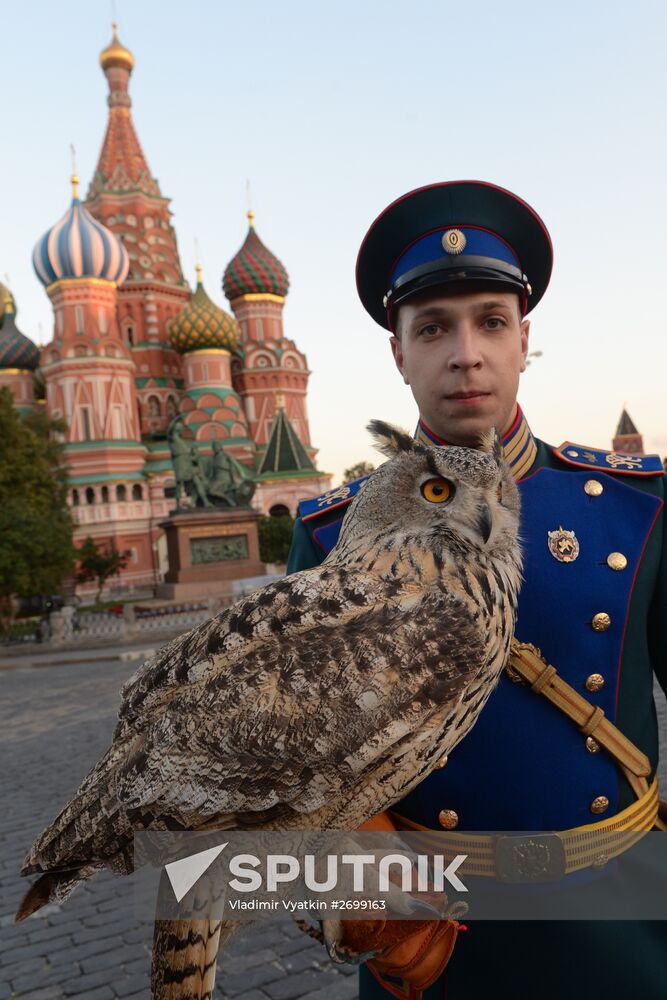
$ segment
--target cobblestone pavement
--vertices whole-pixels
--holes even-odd
[[[2,811],[0,845],[0,999],[53,1000],[74,996],[88,1000],[145,1000],[148,994],[152,924],[139,919],[134,911],[132,881],[102,873],[81,887],[63,905],[46,907],[17,927],[12,916],[28,882],[18,877],[19,866],[33,839],[54,816],[108,744],[113,728],[121,683],[136,669],[137,662],[100,661],[96,650],[95,662],[37,669],[25,667],[0,672],[0,751],[4,762],[1,791]],[[332,967],[319,944],[307,938],[289,918],[246,929],[234,938],[219,965],[216,997],[250,1000],[345,1000],[358,996],[355,969]],[[663,788],[667,786],[667,708],[661,694],[658,700],[661,734]]]
[[[104,871],[77,889],[62,906],[47,906],[17,927],[12,917],[29,881],[18,877],[21,862],[34,839],[65,803],[87,771],[106,748],[111,737],[122,683],[137,668],[137,662],[99,662],[97,650],[94,663],[0,671],[0,753],[4,762],[1,787],[2,816],[0,820],[0,999],[53,1000],[74,996],[82,1000],[148,1000],[152,924],[136,917],[131,878],[117,878]],[[357,996],[357,975],[353,967],[333,967],[320,944],[305,936],[289,918],[248,928],[233,938],[218,968],[216,996],[245,1000],[347,1000]]]

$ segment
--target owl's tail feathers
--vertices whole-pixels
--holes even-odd
[[[65,871],[48,872],[42,875],[30,888],[22,899],[15,916],[15,922],[19,923],[44,906],[50,903],[59,903],[64,901],[76,887],[104,866],[100,865],[85,865]]]
[[[151,978],[151,1000],[212,1000],[214,991],[217,956],[220,945],[230,937],[236,927],[234,921],[200,919],[196,920],[156,920],[154,932]]]

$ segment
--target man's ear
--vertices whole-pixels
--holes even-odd
[[[393,356],[396,366],[401,374],[406,385],[410,384],[405,370],[405,366],[401,340],[393,334],[390,338],[390,344]]]
[[[527,365],[527,360],[526,362],[528,351],[530,327],[530,320],[524,319],[521,323],[520,333],[521,339],[521,351],[522,359],[520,371],[523,373],[526,369]]]

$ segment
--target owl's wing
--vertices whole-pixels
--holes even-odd
[[[266,591],[215,620],[199,636],[188,635],[178,651],[173,646],[126,689],[121,716],[129,751],[115,775],[116,791],[124,806],[151,815],[170,816],[192,828],[212,818],[235,817],[243,826],[261,822],[267,811],[281,808],[308,814],[346,793],[390,757],[400,758],[402,743],[427,728],[436,713],[441,722],[457,708],[487,661],[481,631],[463,604],[448,594],[409,591],[387,601],[378,579],[355,577],[352,585],[335,566],[324,566],[281,581],[270,594]]]
[[[255,651],[308,632],[317,624],[336,624],[347,614],[372,605],[382,597],[377,577],[356,574],[351,583],[337,567],[318,566],[276,581],[252,593],[204,623],[171,641],[141,666],[122,688],[119,721],[115,736],[122,735],[128,727],[137,728],[150,722],[161,706],[166,706],[174,695],[190,684],[205,683],[208,678],[222,674],[233,665],[242,662]]]

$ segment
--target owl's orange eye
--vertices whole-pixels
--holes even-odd
[[[422,494],[426,500],[432,503],[442,503],[451,499],[454,494],[454,487],[452,483],[443,478],[434,478],[428,480],[422,484],[421,489]]]

